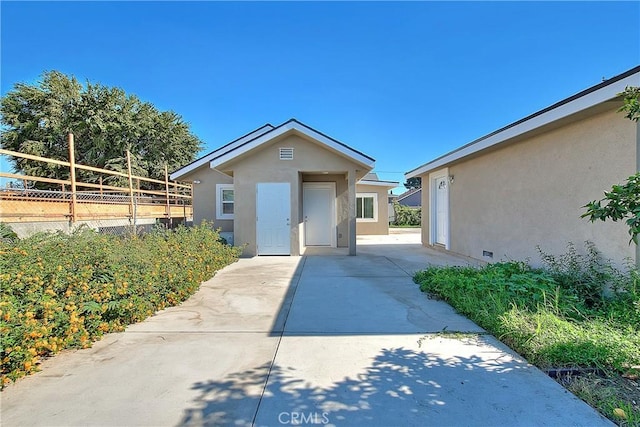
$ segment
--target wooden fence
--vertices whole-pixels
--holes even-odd
[[[69,168],[69,180],[57,179],[11,173],[0,171],[0,177],[19,181],[21,186],[0,189],[0,222],[12,223],[67,220],[72,224],[78,221],[86,221],[110,219],[128,219],[133,225],[138,218],[174,219],[179,218],[187,219],[192,217],[192,185],[169,181],[167,166],[165,165],[164,180],[153,179],[132,174],[130,154],[127,150],[127,173],[109,170],[75,163],[74,135],[68,134],[69,156],[68,161],[64,161],[0,149],[0,155],[37,161]],[[100,175],[97,182],[83,182],[76,179],[77,170],[90,171]],[[127,186],[104,185],[102,176],[126,178]],[[60,186],[59,190],[39,190],[32,188],[31,182],[40,182]],[[163,190],[141,189],[141,183],[152,183]]]

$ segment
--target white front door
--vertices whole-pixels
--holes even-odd
[[[290,201],[290,183],[258,183],[256,187],[256,213],[257,255],[290,255],[291,208]]]
[[[436,235],[435,243],[441,244],[447,246],[448,244],[447,238],[448,228],[448,181],[446,176],[435,178],[435,205],[434,209],[435,215],[435,237]]]
[[[335,183],[331,182],[329,183],[303,183],[303,205],[304,227],[304,241],[305,246],[336,246],[336,213],[335,204],[336,194]]]

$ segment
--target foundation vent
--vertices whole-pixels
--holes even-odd
[[[293,160],[293,148],[285,148],[281,147],[280,149],[279,147],[279,156],[280,160]]]

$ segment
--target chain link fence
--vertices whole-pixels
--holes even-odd
[[[192,222],[192,208],[190,199],[178,197],[168,198],[155,195],[136,195],[132,196],[125,191],[77,191],[74,196],[71,191],[42,190],[25,188],[0,188],[0,222],[6,223],[22,238],[40,231],[59,231],[70,232],[80,226],[86,226],[99,232],[118,235],[148,232],[157,225],[173,228],[179,224],[186,224]]]
[[[68,134],[69,161],[0,149],[0,173],[0,209],[0,222],[9,225],[19,237],[26,237],[36,232],[60,230],[68,233],[80,226],[86,226],[102,233],[117,234],[141,234],[160,224],[170,228],[178,224],[192,221],[192,185],[170,181],[167,166],[164,167],[164,180],[133,175],[131,171],[131,153],[126,151],[127,173],[75,163],[74,134]],[[23,174],[18,171],[3,171],[9,159],[14,159],[47,164],[49,168],[62,169],[58,175],[36,176]]]

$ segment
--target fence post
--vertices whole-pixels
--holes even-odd
[[[170,226],[171,220],[171,215],[170,196],[169,187],[168,168],[166,163],[165,162],[164,169],[165,184],[166,206],[166,214],[168,221],[168,226]]]
[[[126,153],[127,155],[127,168],[129,189],[130,201],[130,219],[134,227],[136,226],[135,219],[135,199],[134,194],[133,183],[131,163],[131,157],[130,152],[128,149]]]
[[[70,214],[70,220],[71,224],[75,223],[76,217],[76,181],[75,158],[74,136],[70,131],[67,136],[68,140],[68,144],[69,154],[71,191]]]

